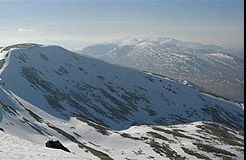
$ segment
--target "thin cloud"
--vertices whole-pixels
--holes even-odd
[[[24,33],[34,32],[36,30],[32,28],[23,28],[21,27],[17,29],[17,32]]]

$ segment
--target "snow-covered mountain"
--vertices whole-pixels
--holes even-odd
[[[167,78],[146,73],[136,70],[113,65],[105,62],[77,54],[57,46],[45,46],[34,44],[19,44],[3,48],[0,52],[0,131],[1,147],[0,159],[47,159],[137,159],[211,159],[215,158],[220,159],[226,158],[237,159],[243,159],[243,147],[244,141],[243,130],[244,108],[239,104],[206,94],[188,86],[174,81]],[[59,139],[72,153],[67,153],[63,151],[46,148],[43,144],[50,139]]]
[[[233,55],[228,51],[219,46],[213,45],[204,45],[199,43],[185,42],[170,38],[152,38],[139,40],[135,38],[131,39],[128,38],[115,41],[116,42],[105,44],[98,44],[86,47],[81,52],[81,53],[95,57],[111,63],[135,68],[146,71],[163,75],[179,81],[188,81],[196,85],[203,90],[234,101],[243,102],[244,100],[244,63],[243,59]]]

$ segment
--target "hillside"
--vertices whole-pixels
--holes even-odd
[[[133,38],[135,39],[123,39],[107,44],[98,44],[86,47],[80,52],[111,63],[135,68],[149,72],[155,73],[169,77],[178,81],[187,81],[196,85],[204,91],[238,102],[244,102],[244,75],[243,77],[244,69],[244,61],[230,50],[226,50],[219,46],[213,45],[205,45],[198,43],[180,41],[172,38],[159,38],[139,39]]]
[[[1,50],[0,57],[1,62],[0,71],[0,127],[4,132],[0,131],[1,145],[9,144],[0,153],[0,158],[12,159],[18,157],[30,158],[31,156],[42,159],[47,159],[61,157],[68,159],[106,159],[180,159],[205,157],[205,159],[221,158],[243,159],[243,146],[244,142],[243,133],[244,110],[241,105],[206,94],[188,86],[166,78],[149,74],[136,70],[113,65],[105,62],[77,54],[57,46],[45,46],[33,44],[20,44],[7,47]],[[71,154],[58,151],[52,153],[51,149],[45,148],[44,143],[49,139],[58,139],[70,150]],[[25,153],[30,146],[34,154]],[[19,145],[23,143],[27,144],[24,148]]]

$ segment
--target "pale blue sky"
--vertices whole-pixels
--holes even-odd
[[[187,41],[195,41],[205,43],[212,43],[230,47],[243,47],[244,21],[243,10],[244,0],[9,0],[0,0],[0,46],[14,43],[25,42],[31,42],[62,45],[68,48],[79,48],[86,44],[108,41],[124,37],[172,37]]]

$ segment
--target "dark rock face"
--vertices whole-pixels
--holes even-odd
[[[5,131],[1,128],[0,127],[0,131],[4,132]]]
[[[57,140],[57,141],[50,140],[46,142],[45,145],[47,147],[52,148],[59,149],[63,150],[67,152],[71,152]]]

